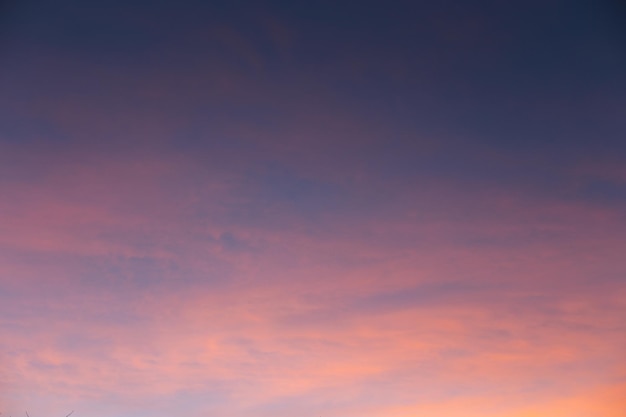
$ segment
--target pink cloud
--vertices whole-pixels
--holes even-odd
[[[302,214],[286,202],[263,202],[257,183],[242,175],[222,170],[206,170],[191,156],[156,154],[123,158],[96,158],[45,167],[46,175],[33,181],[3,181],[2,192],[13,197],[0,203],[1,282],[6,290],[0,322],[4,386],[15,399],[9,408],[28,406],[39,412],[102,405],[100,416],[129,413],[141,406],[151,410],[152,415],[169,415],[183,410],[190,415],[292,415],[305,409],[327,415],[498,415],[518,417],[540,413],[569,417],[574,409],[617,414],[619,386],[613,383],[624,377],[624,292],[620,285],[624,238],[616,211],[581,203],[534,199],[525,194],[484,189],[471,193],[450,182],[433,179],[411,195],[402,186],[390,191],[388,200],[370,211],[328,210],[313,231],[302,225]],[[251,204],[260,215],[244,221],[229,217],[231,208]],[[347,182],[358,195],[368,183]]]

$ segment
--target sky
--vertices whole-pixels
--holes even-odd
[[[626,11],[619,1],[585,0],[348,1],[53,0],[19,0],[0,4],[0,413],[31,416],[128,417],[624,417],[626,411]]]

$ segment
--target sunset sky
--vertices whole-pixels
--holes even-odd
[[[85,417],[626,417],[626,10],[619,1],[587,0],[344,1],[70,0],[14,0],[0,5],[0,412],[6,416]]]

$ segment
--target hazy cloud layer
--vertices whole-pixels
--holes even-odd
[[[625,68],[618,27],[608,3],[525,2],[428,5],[423,2],[319,2],[316,6],[278,2],[230,3],[116,1],[104,3],[25,1],[7,8],[0,52],[0,354],[0,411],[5,414],[64,415],[74,408],[78,416],[338,416],[588,416],[619,417],[625,411],[626,267]]]

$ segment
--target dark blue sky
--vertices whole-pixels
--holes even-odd
[[[280,146],[272,142],[303,116],[320,141],[332,140],[319,152],[324,164],[357,164],[384,176],[409,178],[425,174],[501,182],[516,187],[526,183],[550,193],[581,193],[588,197],[623,201],[624,186],[601,178],[587,178],[572,188],[570,174],[586,165],[619,165],[625,156],[626,53],[623,23],[618,1],[459,1],[421,2],[337,1],[295,2],[112,1],[99,3],[79,1],[26,1],[9,3],[4,7],[1,80],[2,140],[14,143],[44,142],[36,146],[75,146],[121,142],[126,146],[142,140],[128,137],[128,130],[144,122],[132,121],[135,108],[156,127],[174,119],[180,127],[163,139],[175,148],[216,153]],[[327,123],[340,112],[362,121],[370,139],[324,139],[341,133]],[[67,122],[83,133],[71,133],[48,113],[57,107],[78,108],[95,118],[108,120],[79,128],[80,120]],[[244,124],[267,135],[230,133],[232,126]],[[239,95],[223,92],[229,88],[239,88]]]

